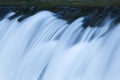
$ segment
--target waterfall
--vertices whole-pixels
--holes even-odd
[[[12,12],[5,16],[5,18],[1,21],[0,22],[0,80],[120,80],[120,41],[119,43],[120,39],[119,35],[120,33],[119,27],[120,29],[120,24],[115,25],[114,24],[112,29],[111,26],[114,19],[108,16],[104,21],[104,24],[100,27],[94,26],[96,27],[91,27],[89,26],[85,28],[82,26],[84,18],[85,17],[81,17],[77,19],[71,23],[67,23],[67,21],[56,17],[55,15],[56,14],[49,11],[41,11],[27,18],[23,21],[22,22],[18,22],[17,20],[20,16],[14,19],[10,20],[7,18],[10,16],[14,14],[16,14]]]

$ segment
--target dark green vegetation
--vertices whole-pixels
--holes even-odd
[[[94,6],[107,6],[105,5],[109,6],[107,5],[112,6],[119,5],[120,4],[120,0],[0,0],[0,5],[7,6],[24,6],[22,5],[29,6],[34,6],[34,5],[39,7],[46,8],[54,7],[59,5],[74,6],[78,7],[85,6],[93,7]]]

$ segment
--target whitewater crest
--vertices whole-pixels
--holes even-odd
[[[15,13],[10,13],[1,21],[0,22],[0,80],[120,80],[120,46],[120,24],[115,25],[113,29],[110,29],[113,19],[109,18],[108,16],[104,22],[104,25],[100,27],[87,27],[85,28],[82,26],[84,17],[81,17],[77,19],[70,24],[66,21],[62,19],[57,18],[54,13],[53,13],[49,11],[41,11],[36,14],[25,19],[24,21],[20,22],[17,21],[18,17],[12,20],[10,20],[7,18]]]

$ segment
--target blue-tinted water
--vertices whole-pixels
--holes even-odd
[[[105,23],[103,26],[99,27],[89,27],[85,28],[82,26],[84,17],[81,17],[76,20],[70,24],[67,23],[67,21],[58,18],[54,16],[54,13],[47,11],[42,11],[28,18],[21,22],[16,21],[18,18],[12,20],[8,20],[8,16],[9,16],[15,13],[10,13],[1,21],[0,22],[0,80],[120,80],[120,35],[119,37],[120,31],[120,24],[116,25],[112,30],[109,30],[106,34],[106,32],[109,28],[112,22],[112,18],[106,18]],[[102,35],[105,34],[104,36]]]

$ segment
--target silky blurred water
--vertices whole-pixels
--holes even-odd
[[[55,14],[49,11],[41,11],[36,14],[28,18],[21,22],[16,21],[20,17],[16,17],[18,18],[12,20],[8,20],[8,17],[15,13],[10,13],[1,21],[0,22],[0,80],[120,80],[120,35],[119,37],[120,31],[120,24],[117,24],[113,29],[109,30],[110,27],[113,20],[109,17],[108,16],[104,22],[104,25],[100,27],[93,27],[87,26],[89,27],[85,28],[82,26],[84,17],[81,17],[77,19],[70,24],[67,23],[67,21],[58,18],[54,16]]]

